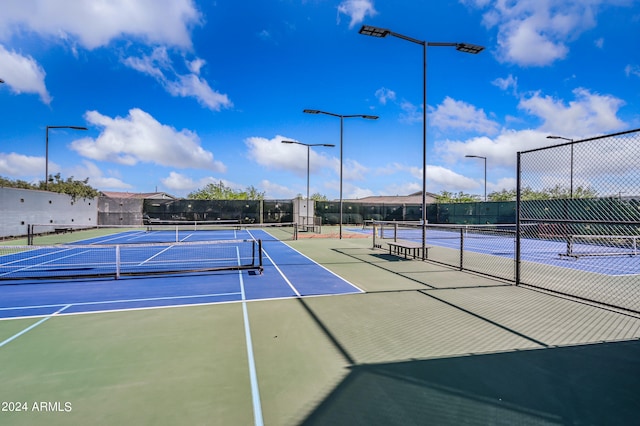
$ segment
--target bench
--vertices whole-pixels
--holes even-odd
[[[414,259],[421,257],[422,244],[414,242],[403,242],[397,241],[395,242],[388,242],[389,248],[389,254],[392,255],[403,256],[406,260],[410,256]],[[425,247],[425,258],[427,257],[428,249],[431,247]]]
[[[54,232],[57,234],[62,233],[73,232],[73,229],[68,227],[64,227],[66,228],[54,228]]]

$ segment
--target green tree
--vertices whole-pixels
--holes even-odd
[[[487,196],[488,201],[500,202],[511,201],[516,201],[516,189],[506,190],[508,189],[503,189],[500,191],[490,192]]]
[[[99,196],[99,191],[88,184],[89,178],[87,178],[81,181],[76,180],[72,177],[65,179],[63,179],[59,173],[49,177],[48,185],[43,181],[34,184],[21,180],[16,180],[14,181],[0,176],[0,186],[23,189],[44,190],[70,195],[74,198],[94,198]]]
[[[318,193],[315,193],[311,195],[310,198],[315,201],[328,201],[328,199],[326,195]]]
[[[38,189],[67,194],[75,198],[94,198],[99,196],[99,191],[88,184],[89,178],[87,178],[81,181],[75,180],[73,176],[69,177],[65,181],[58,172],[55,176],[49,177],[49,181],[47,185],[42,181],[39,182]]]
[[[217,183],[208,183],[206,186],[188,194],[187,198],[191,199],[210,200],[260,200],[264,199],[264,192],[260,192],[255,187],[250,186],[244,191],[235,190],[225,184],[221,180]]]
[[[591,188],[580,186],[573,188],[572,192],[570,188],[560,185],[555,185],[555,186],[543,188],[542,190],[536,191],[529,187],[524,187],[521,191],[521,200],[540,200],[580,198],[593,198],[597,197],[597,192]],[[515,201],[517,193],[516,189],[504,190],[493,192],[488,195],[488,200],[493,201]]]
[[[456,194],[448,191],[443,190],[440,194],[436,195],[436,203],[461,203],[474,202],[479,201],[479,197],[469,194],[467,194],[461,191]]]
[[[28,182],[21,180],[17,180],[13,181],[9,179],[2,177],[0,177],[0,186],[5,187],[24,189],[35,189],[34,185]]]

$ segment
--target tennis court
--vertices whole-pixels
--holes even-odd
[[[361,290],[275,238],[262,228],[249,230],[209,231],[182,231],[175,242],[170,242],[176,234],[175,230],[154,232],[135,230],[81,240],[71,244],[50,246],[8,247],[10,253],[0,257],[0,286],[5,286],[0,304],[0,318],[46,315],[56,315],[100,311],[133,309],[318,295],[355,293]]]
[[[629,276],[640,275],[640,258],[638,248],[638,236],[593,236],[570,235],[550,238],[522,238],[521,243],[521,260],[538,264],[614,276]],[[428,225],[425,233],[427,245],[455,250],[459,250],[462,242],[464,251],[500,257],[514,260],[516,249],[516,224],[506,225]],[[404,223],[386,223],[386,227],[377,230],[379,241],[400,240],[422,243],[422,231],[420,225]],[[352,227],[352,232],[362,232],[372,236],[374,230],[370,227],[361,229]],[[612,256],[616,258],[615,266],[611,261]]]
[[[431,424],[631,424],[639,417],[640,317],[564,298],[433,263],[400,258],[372,248],[371,238],[279,240],[269,230],[250,230],[252,239],[262,240],[263,270],[249,269],[97,278],[0,280],[0,378],[0,423],[13,425],[138,424],[312,425]],[[224,235],[224,239],[246,239],[247,234]]]

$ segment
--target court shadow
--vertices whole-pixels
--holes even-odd
[[[371,365],[355,365],[347,376],[315,409],[301,424],[306,425],[475,425],[498,424],[627,425],[640,423],[640,341],[622,342],[458,357]]]

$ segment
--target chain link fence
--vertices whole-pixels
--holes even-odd
[[[518,229],[516,241],[516,284],[524,284],[640,313],[640,129],[583,140],[518,153],[518,187],[516,212]]]

